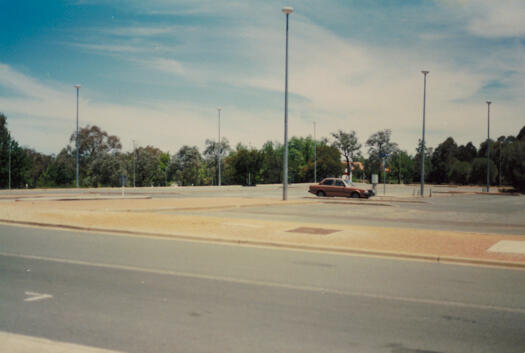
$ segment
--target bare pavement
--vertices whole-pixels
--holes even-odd
[[[338,252],[408,258],[435,261],[525,268],[525,197],[495,193],[488,195],[481,193],[479,188],[433,188],[433,195],[422,198],[415,195],[417,186],[388,186],[388,192],[383,195],[381,186],[377,196],[367,200],[313,197],[307,193],[307,184],[296,184],[291,187],[290,198],[287,202],[280,199],[280,185],[271,185],[252,188],[232,186],[222,187],[181,187],[121,189],[41,190],[3,192],[0,196],[0,222],[70,229],[168,237],[193,240]]]

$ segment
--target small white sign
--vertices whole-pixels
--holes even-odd
[[[372,174],[372,184],[378,184],[378,174]]]

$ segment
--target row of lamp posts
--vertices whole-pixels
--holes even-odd
[[[420,72],[424,75],[423,106],[423,124],[422,135],[421,158],[421,172],[420,193],[421,197],[424,197],[424,189],[425,163],[425,126],[426,104],[426,86],[427,76],[430,72],[428,70],[424,70]],[[487,105],[487,172],[486,191],[489,192],[490,190],[490,109],[491,101],[486,101]]]
[[[285,93],[284,116],[284,145],[283,168],[283,200],[287,200],[288,196],[288,46],[289,24],[289,15],[294,12],[292,7],[284,7],[282,10],[286,17],[286,33],[285,56]],[[424,197],[425,153],[425,136],[426,102],[426,83],[429,72],[428,70],[421,71],[424,76],[423,107],[423,123],[422,134],[421,157],[421,176],[420,195]],[[76,116],[76,187],[79,188],[79,162],[78,135],[79,131],[78,122],[79,109],[78,105],[80,84],[75,85],[77,95]],[[487,182],[486,191],[490,192],[490,106],[491,102],[487,100],[488,114],[487,157]],[[221,114],[222,108],[218,107],[218,141],[217,148],[218,170],[218,186],[221,186],[221,134],[220,130],[221,120]],[[316,140],[316,124],[314,121],[314,182],[317,182]],[[9,172],[9,177],[12,175]],[[9,185],[11,184],[9,179]]]

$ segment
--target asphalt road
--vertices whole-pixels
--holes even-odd
[[[524,352],[525,346],[525,271],[498,269],[309,252],[222,245],[155,238],[119,236],[0,225],[0,330],[9,332],[130,352],[362,352],[421,353],[452,352]]]

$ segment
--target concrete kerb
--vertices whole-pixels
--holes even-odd
[[[284,242],[267,241],[244,239],[230,239],[222,237],[208,237],[184,234],[169,234],[154,232],[124,230],[105,228],[76,226],[50,223],[26,221],[16,221],[4,219],[0,219],[0,223],[24,226],[31,226],[91,232],[138,236],[150,236],[189,241],[214,242],[216,243],[279,248],[310,251],[318,251],[354,255],[385,257],[392,258],[410,260],[416,260],[432,262],[471,265],[518,269],[525,270],[525,263],[508,261],[481,259],[462,257],[444,256],[429,254],[417,254],[379,250],[356,248],[346,248],[323,246],[316,246]]]

